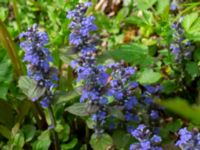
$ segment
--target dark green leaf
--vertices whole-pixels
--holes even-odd
[[[48,130],[47,131],[43,131],[41,135],[39,136],[37,141],[34,142],[32,146],[33,150],[49,150],[49,147],[51,143],[50,134]]]
[[[131,135],[123,131],[119,130],[117,131],[115,131],[112,137],[113,139],[114,145],[115,145],[117,149],[124,149],[124,148],[128,149],[131,143],[130,143],[132,140],[133,138],[130,136]]]
[[[122,45],[117,48],[117,49],[110,51],[108,51],[101,56],[98,61],[102,62],[106,60],[104,59],[111,58],[117,61],[124,60],[134,65],[148,66],[152,64],[153,63],[153,59],[152,57],[148,55],[148,47],[144,45],[138,44],[133,44],[129,45]]]
[[[21,128],[23,129],[21,129],[24,135],[26,143],[27,142],[28,142],[32,140],[35,134],[36,130],[35,126],[31,125],[26,125]]]
[[[6,97],[8,90],[8,85],[6,84],[1,84],[0,82],[0,99],[5,99],[6,101]]]
[[[73,138],[70,142],[66,144],[62,144],[61,147],[62,150],[71,150],[75,147],[78,142],[78,139],[77,138]]]
[[[166,80],[165,82],[164,80],[162,84],[163,90],[162,92],[168,93],[175,92],[177,89],[177,85],[175,81],[173,80]]]
[[[0,134],[5,137],[5,138],[10,139],[11,135],[10,128],[9,130],[6,126],[0,125]]]
[[[4,124],[5,125],[9,128],[13,126],[14,120],[14,110],[10,104],[10,103],[4,101],[0,101],[0,123]]]
[[[199,68],[197,64],[198,63],[192,62],[190,62],[186,64],[186,71],[187,71],[189,75],[191,75],[192,78],[196,77],[199,73]]]

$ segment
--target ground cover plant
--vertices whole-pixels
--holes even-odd
[[[103,0],[82,1],[76,0],[0,0],[0,7],[0,97],[0,150],[49,150],[164,150],[200,150],[200,105],[200,67],[200,2],[193,0]]]

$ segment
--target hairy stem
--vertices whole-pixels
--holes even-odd
[[[50,131],[51,129],[52,138],[54,146],[54,150],[60,150],[59,142],[58,137],[58,136],[55,130],[56,124],[55,118],[53,112],[53,110],[50,104],[48,108],[48,109],[51,121],[51,126]]]

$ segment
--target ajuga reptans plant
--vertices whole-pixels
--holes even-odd
[[[103,133],[108,124],[108,128],[113,129],[119,127],[123,127],[127,128],[130,134],[134,130],[136,126],[132,126],[133,122],[139,125],[142,120],[144,116],[149,118],[150,120],[155,121],[159,118],[159,114],[155,105],[153,101],[153,97],[161,90],[160,86],[156,85],[153,86],[149,85],[139,85],[137,82],[131,81],[131,77],[135,74],[136,68],[130,66],[123,61],[117,62],[113,62],[106,65],[104,64],[97,64],[96,59],[97,53],[96,42],[97,44],[94,32],[98,29],[94,23],[95,18],[91,15],[87,16],[85,14],[88,8],[92,4],[87,2],[88,3],[80,4],[73,10],[68,12],[67,18],[71,19],[71,23],[69,25],[70,30],[71,28],[71,33],[69,37],[69,41],[71,45],[71,49],[78,53],[78,59],[71,62],[71,65],[75,70],[77,74],[77,82],[82,83],[82,88],[80,102],[85,103],[87,106],[86,111],[90,111],[92,119],[95,123],[94,127],[95,133],[99,134]],[[123,121],[118,119],[113,113],[113,109],[116,110],[121,111],[123,115]],[[150,143],[150,146],[153,147],[161,142],[161,138],[158,136],[156,134],[152,140],[160,139],[156,142],[152,141],[153,144]],[[141,113],[140,108],[144,111],[149,111],[145,113]],[[138,96],[137,92],[139,88],[140,93]],[[147,137],[145,137],[145,141],[147,141]]]
[[[24,49],[25,53],[24,59],[22,60],[27,63],[26,67],[27,65],[28,76],[36,81],[38,86],[42,88],[45,88],[45,91],[41,98],[40,104],[44,107],[48,107],[52,100],[53,96],[52,92],[54,87],[56,87],[55,81],[59,80],[58,79],[57,76],[57,72],[56,68],[50,66],[50,62],[53,62],[53,59],[49,51],[45,46],[46,45],[47,45],[49,40],[46,32],[38,30],[38,26],[35,24],[25,32],[22,32],[19,37],[21,40],[22,38],[25,40],[20,43],[20,47]],[[39,97],[36,97],[31,100],[35,101],[39,100]]]

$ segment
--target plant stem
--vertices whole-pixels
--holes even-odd
[[[45,115],[41,107],[38,103],[34,102],[32,102],[32,105],[34,112],[33,111],[36,120],[37,122],[38,127],[41,129],[46,129],[48,125],[46,120]]]
[[[51,132],[52,136],[53,140],[52,138],[54,146],[54,150],[60,150],[59,142],[58,137],[58,136],[55,130],[56,124],[55,118],[53,112],[53,110],[50,104],[48,108],[48,109],[51,121]]]

